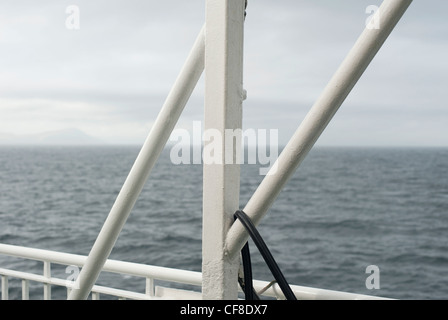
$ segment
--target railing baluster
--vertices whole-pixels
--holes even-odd
[[[51,263],[48,261],[44,261],[44,268],[43,273],[44,277],[48,278],[49,282],[50,281],[51,277]],[[44,284],[44,300],[51,300],[51,283],[48,282]]]
[[[100,293],[98,292],[93,292],[92,290],[92,300],[100,300]]]
[[[8,278],[7,276],[3,276],[1,277],[2,285],[1,283],[2,296],[2,300],[8,300],[9,298],[9,294],[8,296],[9,291],[8,284]]]
[[[145,294],[151,297],[154,297],[155,293],[154,283],[154,279],[152,278],[146,278],[146,285]]]
[[[22,300],[29,300],[29,281],[25,279],[23,280],[22,281]]]

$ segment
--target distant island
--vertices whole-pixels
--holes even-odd
[[[0,133],[0,145],[67,145],[71,146],[78,145],[100,145],[107,144],[103,141],[91,136],[76,128],[68,128],[63,130],[49,131],[40,133],[32,134],[19,135],[7,133]]]

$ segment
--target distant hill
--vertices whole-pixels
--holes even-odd
[[[64,130],[51,131],[27,135],[17,135],[6,133],[0,133],[0,145],[95,145],[106,144],[99,139],[93,137],[76,128],[62,129]]]

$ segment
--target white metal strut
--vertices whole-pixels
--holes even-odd
[[[175,126],[204,69],[205,37],[205,27],[203,27],[193,47],[187,60],[165,102],[119,194],[93,246],[86,262],[80,273],[74,290],[70,293],[69,300],[78,300],[87,298],[115,244],[118,237],[148,178],[151,171],[167,142],[171,133]]]
[[[247,240],[248,235],[239,221],[232,225],[233,214],[239,207],[239,166],[236,160],[226,165],[226,140],[225,129],[241,129],[241,108],[243,97],[242,77],[243,63],[244,15],[245,0],[206,0],[206,24],[199,35],[193,48],[130,172],[112,208],[76,282],[68,299],[86,299],[97,279],[153,167],[166,143],[205,67],[206,73],[205,116],[205,129],[218,130],[223,138],[220,143],[222,162],[213,164],[204,164],[203,225],[203,271],[202,290],[204,299],[237,299],[237,254]],[[348,55],[282,153],[273,168],[277,172],[269,172],[244,209],[255,224],[259,223],[283,187],[310,150],[404,13],[413,0],[385,0],[373,19],[380,19],[380,29],[366,29]],[[239,141],[233,146],[234,156],[239,147]]]
[[[284,186],[304,159],[364,72],[413,0],[385,0],[372,20],[381,22],[378,29],[367,26],[341,65],[299,127],[279,157],[244,208],[244,212],[249,216],[254,224],[258,224],[271,206]],[[248,234],[241,223],[237,220],[229,231],[226,243],[227,254],[231,257],[236,255],[244,245],[248,238]]]

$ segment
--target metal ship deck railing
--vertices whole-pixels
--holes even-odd
[[[68,297],[69,300],[86,299],[92,290],[96,294],[106,289],[94,285],[102,271],[112,271],[112,266],[122,265],[120,272],[133,274],[134,270],[146,270],[141,275],[148,280],[147,291],[141,298],[157,297],[153,289],[153,280],[157,278],[157,273],[153,274],[154,270],[164,270],[170,281],[178,282],[187,281],[194,273],[109,261],[109,256],[121,231],[127,220],[154,166],[203,72],[205,73],[205,97],[204,130],[212,129],[220,133],[222,138],[216,152],[220,154],[220,163],[203,164],[203,203],[202,274],[195,274],[195,284],[202,286],[202,298],[212,300],[238,298],[238,285],[239,253],[248,239],[248,234],[240,221],[233,221],[233,214],[239,209],[240,167],[237,163],[228,164],[227,159],[236,157],[236,150],[241,150],[241,141],[237,141],[232,147],[233,154],[226,154],[228,143],[225,130],[242,130],[242,105],[246,95],[243,85],[243,68],[244,28],[246,0],[206,0],[206,21],[137,158],[87,258],[82,257],[23,248],[2,246],[2,253],[44,261],[44,274],[32,276],[3,269],[2,283],[3,295],[7,296],[7,278],[13,276],[23,277],[26,297],[27,281],[36,280],[43,283],[48,297],[51,285],[61,285],[61,280],[51,278],[51,263],[58,263],[58,258],[65,257],[61,262],[82,265],[82,269]],[[244,211],[255,225],[259,224],[285,185],[307,155],[388,37],[413,0],[384,0],[372,20],[379,21],[379,27],[366,26],[351,50],[253,195],[245,206]],[[343,297],[336,295],[328,295],[326,291],[293,287],[298,298],[308,298]],[[204,148],[210,142],[204,141]]]
[[[107,260],[102,271],[140,278],[145,284],[145,292],[138,292],[97,285],[92,286],[91,295],[91,300],[100,300],[102,295],[110,296],[121,299],[144,300],[172,299],[179,300],[190,300],[201,299],[202,274],[198,272],[175,269],[114,260]],[[78,267],[82,267],[86,260],[86,256],[58,252],[10,245],[0,244],[0,255],[38,261],[42,262],[42,273],[40,274],[0,268],[1,284],[1,300],[9,300],[9,279],[18,279],[22,281],[21,296],[23,301],[30,298],[29,293],[30,281],[42,284],[42,300],[52,300],[52,287],[57,286],[67,288],[67,297],[70,292],[74,282],[66,278],[52,277],[52,265],[58,265]],[[384,299],[380,297],[357,294],[299,286],[292,285],[291,288],[298,299],[305,300],[361,300]],[[255,280],[254,287],[257,292],[262,292],[261,297],[267,298],[284,299],[283,293],[276,284],[270,286],[271,282]],[[193,289],[188,290],[169,287],[157,286],[157,281],[161,281],[176,284],[193,286]],[[66,297],[60,296],[55,299],[65,299]]]

